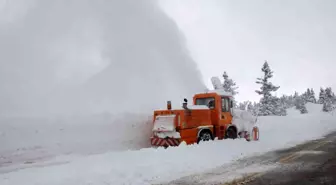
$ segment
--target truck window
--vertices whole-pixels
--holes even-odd
[[[229,107],[230,107],[229,103],[230,103],[228,98],[224,97],[221,98],[222,106],[222,112],[229,112],[230,111]]]
[[[215,107],[215,98],[197,98],[196,101],[196,105],[205,105],[209,107],[210,109],[214,109]]]

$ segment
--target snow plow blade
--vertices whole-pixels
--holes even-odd
[[[164,147],[179,146],[180,142],[180,139],[170,138],[163,138],[155,137],[151,137],[151,145],[153,146],[160,147]]]

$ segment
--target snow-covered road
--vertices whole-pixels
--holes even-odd
[[[28,185],[46,184],[50,185],[57,184],[63,185],[84,184],[144,184],[165,183],[179,178],[197,173],[201,173],[214,168],[229,164],[238,159],[245,157],[263,154],[263,153],[282,148],[291,147],[308,140],[317,139],[328,133],[336,130],[336,117],[330,114],[320,112],[320,105],[311,105],[307,107],[311,113],[306,115],[296,114],[293,109],[287,117],[260,117],[258,124],[260,131],[260,141],[256,142],[247,142],[243,139],[237,140],[228,140],[203,143],[199,145],[185,146],[181,146],[177,148],[159,149],[146,148],[138,150],[126,150],[105,152],[101,154],[60,156],[46,161],[38,161],[33,164],[22,164],[16,167],[13,165],[11,170],[4,173],[0,174],[0,184],[9,185],[23,184]],[[21,168],[26,165],[30,168]]]

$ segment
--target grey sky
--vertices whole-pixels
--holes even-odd
[[[263,74],[260,70],[264,60],[268,60],[271,67],[275,72],[273,82],[281,87],[278,92],[278,96],[284,93],[291,93],[296,90],[301,92],[310,86],[318,93],[320,86],[331,86],[336,90],[335,72],[336,62],[336,1],[330,0],[319,1],[315,0],[287,0],[277,1],[259,0],[247,1],[239,0],[235,1],[223,0],[188,0],[184,1],[172,0],[162,0],[161,5],[178,24],[187,37],[189,47],[202,72],[205,83],[210,87],[210,77],[214,75],[220,76],[225,69],[240,87],[240,94],[237,98],[241,100],[250,99],[258,101],[259,97],[253,91],[260,87],[254,83],[256,78]]]

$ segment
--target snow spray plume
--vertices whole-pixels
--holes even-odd
[[[28,1],[13,0],[0,2],[0,112],[4,115],[80,114],[123,111],[143,111],[165,106],[166,100],[173,100],[173,106],[180,106],[183,97],[205,89],[196,65],[189,55],[185,45],[185,41],[174,22],[166,16],[155,1],[143,1],[125,0],[121,1],[85,0],[34,0]]]

